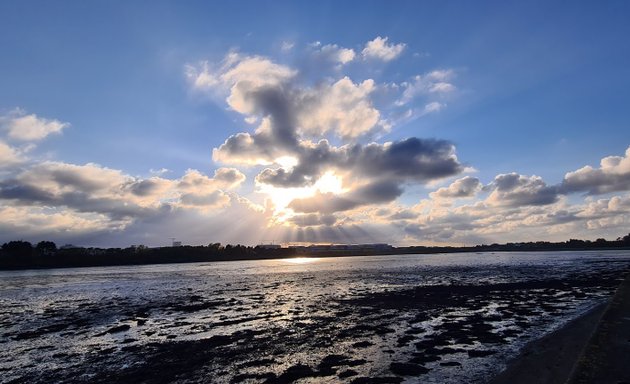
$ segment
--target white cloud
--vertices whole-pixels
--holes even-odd
[[[343,65],[348,63],[354,60],[356,55],[355,51],[353,49],[345,48],[339,46],[335,44],[328,44],[323,46],[319,45],[311,45],[314,49],[313,54],[316,58],[320,58],[324,60]]]
[[[16,109],[6,116],[0,117],[0,122],[7,132],[10,139],[22,141],[38,141],[52,134],[59,134],[63,129],[67,128],[70,124],[53,119],[48,119],[40,117],[34,114],[26,114],[22,109]]]
[[[22,159],[18,152],[14,148],[10,146],[6,143],[0,140],[0,169],[10,167],[22,161]]]
[[[243,114],[252,115],[257,113],[256,106],[250,99],[252,93],[263,91],[268,88],[279,87],[296,75],[297,71],[283,65],[277,64],[264,57],[256,56],[248,56],[244,57],[237,53],[230,53],[224,59],[219,67],[215,69],[207,62],[202,62],[198,66],[186,66],[186,74],[193,87],[199,90],[215,90],[228,93],[227,104],[236,111]]]
[[[376,59],[384,61],[389,61],[393,60],[401,55],[404,50],[406,45],[404,43],[394,44],[388,44],[388,37],[384,37],[377,36],[374,40],[367,42],[362,52],[363,57],[367,59]]]
[[[473,197],[481,190],[482,186],[481,182],[477,178],[469,176],[464,177],[455,181],[447,187],[441,188],[434,192],[430,193],[430,197],[434,199],[468,198]]]
[[[353,83],[347,76],[334,83],[323,85],[318,88],[304,92],[297,108],[297,123],[300,131],[305,134],[317,137],[330,132],[336,136],[346,139],[353,139],[364,135],[376,129],[380,119],[380,112],[371,104],[370,95],[375,87],[373,80],[369,79],[357,84]]]
[[[283,41],[281,45],[281,50],[284,52],[288,52],[292,50],[294,48],[295,44],[294,42],[288,41]]]
[[[431,102],[427,104],[426,104],[422,112],[422,116],[430,113],[438,112],[444,108],[446,107],[446,105],[442,103],[436,102]]]
[[[164,168],[159,168],[161,169],[150,169],[149,172],[153,175],[161,176],[170,172],[172,172],[168,169]]]
[[[407,104],[420,96],[431,97],[443,97],[454,92],[456,88],[450,81],[454,78],[455,74],[454,70],[447,69],[449,70],[437,70],[421,75],[416,75],[411,81],[402,83],[401,86],[403,90],[401,97],[396,101],[397,105],[403,105]]]
[[[89,234],[106,230],[121,230],[130,221],[114,221],[106,215],[100,214],[75,212],[67,209],[55,210],[46,207],[28,206],[4,206],[0,205],[0,217],[2,217],[2,223],[0,223],[0,231],[5,231],[18,232],[23,236],[27,235],[49,238],[52,236],[70,236],[76,239],[83,234]]]

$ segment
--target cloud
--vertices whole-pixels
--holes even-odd
[[[149,172],[154,175],[161,176],[170,172],[172,171],[170,170],[165,168],[161,168],[159,169],[150,169]]]
[[[289,208],[301,213],[311,213],[330,214],[336,212],[351,210],[361,206],[389,202],[394,200],[402,194],[403,190],[396,182],[386,180],[382,181],[377,181],[363,185],[349,192],[340,194],[330,193],[318,193],[311,197],[295,199],[289,203]]]
[[[280,48],[282,49],[280,50],[284,52],[288,52],[290,51],[294,48],[295,44],[294,42],[288,41],[283,41]]]
[[[312,90],[306,90],[302,93],[298,104],[294,106],[297,115],[296,122],[299,131],[305,135],[314,136],[319,136],[331,133],[345,140],[351,140],[366,135],[377,129],[380,118],[380,113],[373,105],[370,99],[370,94],[375,88],[374,81],[369,79],[357,84],[353,83],[347,76],[331,84],[324,84]]]
[[[334,63],[342,65],[346,64],[354,60],[356,55],[355,51],[353,49],[345,48],[339,46],[335,44],[329,44],[321,46],[321,44],[310,44],[313,49],[312,53],[316,60],[317,59]]]
[[[221,188],[230,189],[235,188],[239,186],[244,182],[246,178],[244,174],[238,170],[234,168],[220,168],[215,171],[213,179],[221,184]]]
[[[266,58],[258,56],[243,56],[237,53],[229,53],[223,60],[219,66],[215,68],[205,61],[195,66],[190,64],[186,68],[186,74],[193,88],[200,90],[207,90],[216,89],[222,92],[230,92],[226,100],[231,108],[240,113],[250,115],[259,113],[260,99],[257,94],[275,88],[281,88],[283,84],[287,82],[296,75],[297,71],[283,65],[277,64]]]
[[[175,209],[199,208],[206,209],[221,209],[230,205],[231,199],[225,191],[238,187],[246,178],[239,170],[224,168],[217,169],[213,179],[196,170],[189,170],[179,179],[167,179],[159,177],[141,178],[133,177],[117,170],[90,163],[83,165],[47,161],[33,164],[18,172],[12,177],[0,181],[0,206],[8,202],[13,206],[32,208],[43,206],[55,210],[65,210],[76,213],[84,219],[90,215],[97,215],[100,221],[105,216],[115,222],[127,224],[135,220],[160,215]]]
[[[381,145],[373,143],[363,147],[355,146],[347,149],[349,161],[354,166],[364,175],[379,175],[383,177],[395,178],[399,180],[425,182],[455,175],[463,171],[463,167],[459,162],[455,154],[455,148],[453,144],[444,140],[410,138],[400,141]]]
[[[395,59],[401,55],[404,50],[406,45],[404,43],[394,44],[388,44],[388,37],[384,37],[377,36],[374,40],[367,42],[362,52],[362,56],[366,59],[375,59],[385,61],[390,61]]]
[[[81,224],[95,234],[106,236],[107,231],[123,231],[128,236],[150,236],[146,233],[165,234],[166,230],[158,228],[159,222],[172,229],[181,226],[203,237],[202,228],[212,228],[225,235],[225,221],[247,232],[253,226],[289,239],[291,225],[307,230],[319,228],[318,239],[343,239],[351,235],[366,239],[372,236],[361,227],[368,226],[362,213],[377,205],[392,204],[402,195],[409,184],[430,182],[461,173],[464,169],[457,158],[453,144],[446,141],[411,138],[385,143],[369,142],[391,127],[374,100],[378,96],[380,105],[393,105],[403,91],[399,86],[387,101],[375,93],[383,87],[371,78],[350,78],[339,71],[357,58],[357,51],[334,44],[319,45],[305,51],[309,57],[335,66],[329,77],[314,79],[297,68],[277,62],[267,57],[230,52],[218,64],[206,61],[186,66],[186,76],[193,92],[207,94],[249,123],[248,131],[228,136],[223,144],[213,149],[213,159],[227,167],[217,169],[212,177],[192,168],[180,177],[166,178],[167,170],[152,171],[151,177],[138,177],[93,163],[79,164],[28,159],[17,167],[9,166],[8,176],[0,180],[0,208],[14,207],[28,213],[36,222],[41,206],[53,213],[47,231],[53,231],[55,219],[59,222],[58,230]],[[288,195],[283,220],[274,216],[276,201],[261,207],[236,194],[235,190],[244,184],[246,177],[235,165],[255,166],[255,192],[266,189],[280,194],[298,189],[303,194]],[[402,52],[405,44],[389,44],[386,38],[379,38],[367,44],[362,55],[367,58],[389,61]],[[0,156],[14,160],[21,152],[7,144],[4,149],[0,144]],[[436,85],[447,81],[446,75],[439,79],[426,74]],[[426,95],[439,95],[448,91],[437,88]],[[363,60],[356,65],[371,65],[370,60]],[[338,218],[335,212],[344,212],[344,217]],[[216,225],[203,222],[217,219]],[[421,105],[433,102],[424,98]],[[440,103],[430,108],[442,108]]]
[[[233,136],[226,141],[224,149],[228,152],[231,147],[248,148],[259,156],[274,142],[294,144],[296,135],[320,136],[330,133],[336,137],[354,139],[379,130],[380,112],[371,104],[370,95],[375,87],[373,80],[368,79],[360,83],[355,83],[347,77],[331,82],[324,82],[312,88],[301,85],[294,80],[297,71],[260,57],[247,57],[235,56],[223,60],[230,65],[222,64],[217,72],[212,72],[207,62],[198,67],[189,67],[188,73],[193,86],[198,89],[221,90],[227,93],[226,99],[229,106],[236,111],[247,116],[261,118],[261,124],[257,130],[256,136]],[[256,144],[257,150],[252,150],[252,144]],[[218,154],[222,160],[226,158]]]
[[[180,194],[179,199],[184,206],[191,207],[221,208],[227,206],[230,201],[230,197],[223,191],[238,187],[245,179],[245,175],[233,168],[221,168],[215,171],[214,178],[210,178],[195,170],[188,170],[185,174],[179,181],[177,185],[177,189]]]
[[[409,138],[398,142],[382,144],[372,143],[364,146],[359,144],[336,147],[330,145],[325,139],[316,144],[302,142],[297,152],[298,164],[290,169],[279,168],[263,170],[256,178],[257,182],[283,187],[292,187],[313,185],[326,170],[333,170],[344,177],[349,184],[352,180],[359,180],[360,184],[374,180],[387,180],[401,184],[409,182],[423,183],[455,175],[463,171],[463,167],[456,158],[454,145],[446,141]]]
[[[430,197],[434,199],[443,199],[466,198],[474,197],[482,188],[482,184],[477,178],[469,176],[464,177],[455,181],[447,187],[441,188],[434,192],[430,193]]]
[[[413,137],[383,142],[378,138],[400,122],[443,110],[457,91],[454,81],[458,73],[446,68],[427,71],[401,82],[379,82],[381,64],[401,56],[406,45],[390,43],[387,37],[378,37],[357,50],[334,44],[316,44],[299,52],[291,52],[294,65],[261,56],[232,52],[216,63],[206,61],[185,67],[190,88],[198,94],[209,95],[228,112],[247,122],[244,131],[225,138],[224,142],[213,150],[213,159],[226,166],[209,174],[193,169],[167,179],[167,170],[153,171],[149,177],[138,177],[97,164],[78,164],[22,158],[25,148],[13,145],[15,141],[36,141],[64,129],[68,124],[22,113],[10,119],[29,117],[39,129],[16,129],[14,134],[6,117],[1,123],[6,135],[0,142],[0,160],[4,168],[0,176],[0,233],[50,236],[64,240],[70,232],[83,241],[105,242],[109,241],[158,244],[172,236],[196,243],[270,241],[375,242],[445,244],[517,241],[572,236],[588,237],[627,227],[630,222],[630,195],[609,196],[598,200],[586,196],[580,204],[566,194],[583,191],[591,195],[630,190],[630,147],[624,156],[605,157],[599,167],[586,167],[567,173],[561,185],[548,185],[542,178],[514,173],[500,174],[484,187],[479,178],[468,176],[451,180],[467,170],[457,157],[453,142]],[[450,185],[436,189],[427,196],[417,185],[431,186],[451,178]],[[247,174],[256,175],[248,184],[240,166],[249,166]],[[285,51],[294,49],[292,42],[279,47]],[[235,192],[253,195],[253,202]],[[402,202],[412,200],[420,202],[411,206]],[[253,203],[263,199],[264,207]]]
[[[335,224],[337,220],[335,216],[330,214],[324,215],[309,213],[311,214],[301,214],[292,216],[289,220],[289,222],[296,226],[301,227],[328,226],[331,226]]]
[[[590,166],[586,166],[575,171],[567,173],[564,178],[560,187],[562,193],[585,192],[591,195],[603,194],[613,192],[630,190],[630,146],[626,151],[624,156],[612,156],[606,157],[601,160],[599,168],[594,168]]]
[[[487,200],[490,204],[509,206],[516,207],[530,205],[546,205],[551,204],[557,201],[559,196],[558,188],[554,186],[548,186],[539,176],[525,176],[514,173],[508,174],[499,174],[486,188],[492,191]]]
[[[455,71],[451,69],[441,69],[429,72],[422,75],[416,75],[412,80],[401,83],[400,86],[403,90],[401,97],[396,101],[397,105],[405,105],[420,96],[443,97],[454,92],[457,88],[451,82],[455,75]],[[440,105],[434,102],[427,105],[435,104]]]
[[[421,114],[421,115],[425,115],[431,113],[438,112],[444,108],[446,107],[446,105],[438,102],[430,102],[424,106],[424,108]]]
[[[180,198],[182,204],[186,206],[199,207],[219,208],[224,207],[229,204],[230,200],[229,196],[222,191],[215,190],[205,193],[186,193],[182,194]]]
[[[34,114],[26,114],[22,109],[16,109],[7,115],[0,118],[0,123],[7,132],[9,138],[14,140],[25,141],[37,141],[43,139],[49,135],[61,133],[63,129],[67,128],[71,124],[62,122],[58,120],[42,118]]]
[[[10,167],[14,165],[23,161],[19,153],[15,149],[4,142],[0,140],[0,169]]]
[[[228,137],[224,143],[213,150],[213,159],[224,164],[256,166],[268,166],[255,177],[256,184],[265,184],[280,188],[297,188],[313,186],[327,172],[332,170],[344,180],[347,191],[344,195],[337,195],[325,204],[318,202],[316,197],[294,204],[296,210],[332,212],[391,200],[401,196],[404,183],[424,183],[456,175],[464,169],[457,159],[454,146],[447,141],[410,138],[391,143],[358,144],[358,139],[384,129],[379,112],[369,99],[376,86],[371,78],[357,84],[345,76],[334,82],[323,82],[313,87],[301,85],[292,70],[278,66],[265,58],[241,56],[231,56],[211,78],[221,80],[208,87],[226,89],[228,104],[236,111],[247,116],[255,114],[261,122],[254,132],[242,132]],[[368,186],[391,186],[386,199],[377,193],[368,196]],[[260,80],[253,69],[258,67],[273,68],[270,79]],[[334,146],[325,138],[313,143],[310,138],[323,136],[335,137],[348,144]],[[291,158],[296,161],[290,166],[283,165],[282,158]],[[448,75],[431,75],[441,79]],[[219,85],[226,82],[227,86]]]
[[[225,164],[242,165],[265,165],[273,163],[274,159],[282,156],[286,153],[277,147],[278,143],[276,143],[268,132],[259,132],[253,135],[246,133],[240,133],[231,136],[221,145],[217,148],[213,148],[212,157],[214,161]]]
[[[126,223],[116,222],[107,216],[99,214],[89,214],[66,210],[53,210],[46,207],[0,206],[0,216],[3,220],[0,224],[0,231],[7,234],[18,233],[22,236],[28,237],[66,239],[66,242],[71,242],[85,234],[93,234],[108,230],[114,231],[123,229]],[[15,240],[10,237],[4,237],[0,241]]]

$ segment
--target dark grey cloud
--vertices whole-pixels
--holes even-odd
[[[342,195],[337,195],[333,193],[319,193],[314,196],[305,198],[296,199],[289,203],[288,207],[297,212],[306,213],[313,213],[317,212],[326,214],[353,209],[362,203],[346,196]]]
[[[596,195],[622,191],[630,191],[630,146],[623,156],[609,156],[602,159],[599,168],[588,166],[566,174],[559,188],[562,193],[566,193],[585,192],[591,195]]]
[[[266,169],[256,178],[260,182],[282,187],[293,187],[309,185],[316,180],[327,169],[335,169],[344,172],[350,171],[355,176],[359,177],[395,180],[400,183],[411,182],[425,182],[455,175],[463,171],[463,167],[455,155],[455,148],[450,142],[442,140],[410,138],[387,145],[373,143],[365,146],[358,144],[337,148],[330,145],[325,139],[314,146],[302,146],[298,151],[299,161],[297,166],[290,170],[280,169]]]
[[[314,213],[310,213],[306,214],[301,214],[291,217],[288,221],[299,227],[322,226],[321,225],[329,226],[333,225],[337,222],[337,218],[333,214],[328,214],[322,215]]]
[[[268,184],[279,187],[295,187],[310,186],[328,169],[347,169],[348,165],[348,161],[344,151],[330,145],[327,140],[321,140],[315,145],[311,145],[301,144],[295,151],[299,163],[289,171],[282,168],[272,169],[268,168],[262,171],[256,178],[257,182]]]
[[[256,181],[260,183],[269,184],[278,187],[283,187],[287,188],[308,186],[313,184],[315,181],[314,177],[318,177],[320,173],[319,170],[309,172],[302,169],[304,167],[299,167],[299,169],[295,169],[288,171],[282,168],[273,169],[267,168],[263,170],[260,174],[256,176]]]
[[[548,186],[540,177],[534,176],[525,176],[514,173],[498,175],[489,185],[484,188],[487,190],[493,190],[487,201],[495,204],[513,207],[517,207],[531,205],[546,205],[554,203],[559,199],[559,190],[557,186]]]
[[[44,189],[32,185],[24,184],[16,180],[12,180],[0,182],[0,199],[7,200],[11,200],[14,204],[26,206],[35,205],[41,205],[55,207],[59,207],[64,206],[75,210],[79,212],[90,213],[99,213],[108,215],[111,218],[117,220],[125,218],[144,216],[150,214],[151,209],[138,206],[138,205],[131,202],[105,197],[93,197],[90,192],[80,191],[69,191],[58,193],[53,193]]]
[[[455,175],[463,171],[463,167],[456,158],[454,145],[448,141],[432,139],[421,139],[413,137],[401,141],[395,142],[390,145],[370,144],[364,147],[355,146],[347,151],[348,163],[365,175],[373,176],[378,175],[382,177],[386,176],[400,180],[425,182]]]
[[[134,194],[141,197],[149,196],[154,193],[160,188],[162,183],[154,179],[146,179],[140,180],[135,181],[126,187]]]
[[[295,152],[299,145],[296,130],[296,119],[295,112],[292,108],[292,98],[291,91],[285,87],[278,85],[259,87],[250,90],[248,84],[242,92],[246,103],[248,103],[249,109],[253,114],[263,116],[263,127],[252,134],[246,133],[239,133],[230,137],[220,146],[213,151],[213,155],[216,160],[228,163],[258,163],[262,160],[271,161],[284,154]]]
[[[366,205],[389,202],[394,200],[402,194],[403,190],[397,183],[387,180],[380,180],[357,188],[349,192],[343,194],[323,193],[319,193],[311,197],[295,199],[287,206],[297,212],[306,213],[315,213],[330,214],[336,212],[349,210]]]
[[[23,184],[15,180],[5,180],[0,183],[0,199],[17,200],[27,203],[46,203],[54,201],[55,197],[52,193],[37,187]]]
[[[566,175],[559,187],[561,192],[565,194],[584,192],[590,195],[597,195],[622,191],[630,191],[630,172],[618,174],[608,173],[600,169],[590,169],[579,170]]]

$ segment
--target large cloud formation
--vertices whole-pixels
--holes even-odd
[[[386,143],[364,143],[377,134],[387,131],[390,127],[376,107],[372,95],[376,88],[388,86],[378,84],[370,78],[356,82],[346,76],[321,82],[314,85],[305,84],[298,71],[263,57],[231,53],[218,64],[203,63],[188,68],[189,81],[196,90],[224,94],[226,103],[249,122],[258,121],[258,125],[253,132],[242,132],[229,137],[224,143],[213,151],[213,160],[230,165],[267,166],[255,178],[256,182],[279,188],[301,188],[315,185],[325,173],[332,171],[342,179],[345,190],[342,194],[329,192],[316,194],[290,202],[287,206],[297,212],[327,214],[395,200],[404,192],[404,185],[410,183],[426,183],[455,175],[463,171],[452,144],[442,140],[412,138]],[[402,53],[405,44],[389,45],[385,37],[368,42],[363,52],[364,57],[392,60]],[[450,71],[432,71],[424,81],[431,89],[425,93],[448,91]],[[317,46],[316,55],[331,55],[337,57],[334,61],[345,63],[355,58],[349,50],[333,45]],[[405,98],[401,105],[412,102],[411,86],[406,83],[397,87],[400,93],[395,98]],[[282,159],[293,159],[291,166],[284,166]],[[338,59],[343,53],[347,60]],[[343,143],[334,146],[333,141]]]
[[[630,219],[630,148],[621,156],[605,156],[598,167],[588,166],[566,173],[563,179],[551,184],[538,176],[507,172],[484,180],[458,159],[454,143],[441,139],[410,137],[387,141],[381,139],[400,122],[408,122],[427,114],[447,111],[447,101],[457,93],[457,72],[448,68],[430,68],[397,83],[378,81],[378,71],[350,71],[354,67],[384,68],[402,56],[408,46],[379,37],[351,48],[333,44],[311,44],[302,52],[322,70],[307,72],[299,65],[285,63],[268,57],[230,52],[219,62],[206,61],[186,67],[185,72],[191,89],[206,94],[244,120],[242,132],[233,134],[212,151],[214,174],[192,169],[168,179],[159,171],[143,177],[94,163],[74,164],[37,156],[37,144],[53,135],[61,135],[71,124],[17,109],[0,118],[0,242],[20,237],[31,240],[49,239],[91,245],[163,244],[173,235],[188,243],[224,242],[254,244],[261,241],[420,244],[470,244],[512,241],[557,240],[572,237],[592,238],[626,234]],[[359,76],[366,73],[376,78]]]
[[[630,146],[626,151],[624,156],[612,156],[606,157],[601,160],[599,169],[588,166],[566,174],[561,186],[561,190],[566,193],[575,192],[585,192],[592,195],[603,194],[613,192],[630,190]]]

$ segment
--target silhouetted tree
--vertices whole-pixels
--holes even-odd
[[[36,246],[37,253],[41,255],[51,255],[55,253],[57,251],[57,247],[55,243],[51,241],[40,241]]]
[[[20,241],[11,241],[2,245],[2,250],[6,253],[13,256],[18,257],[28,257],[32,255],[33,248],[30,242],[24,241],[18,240]]]

